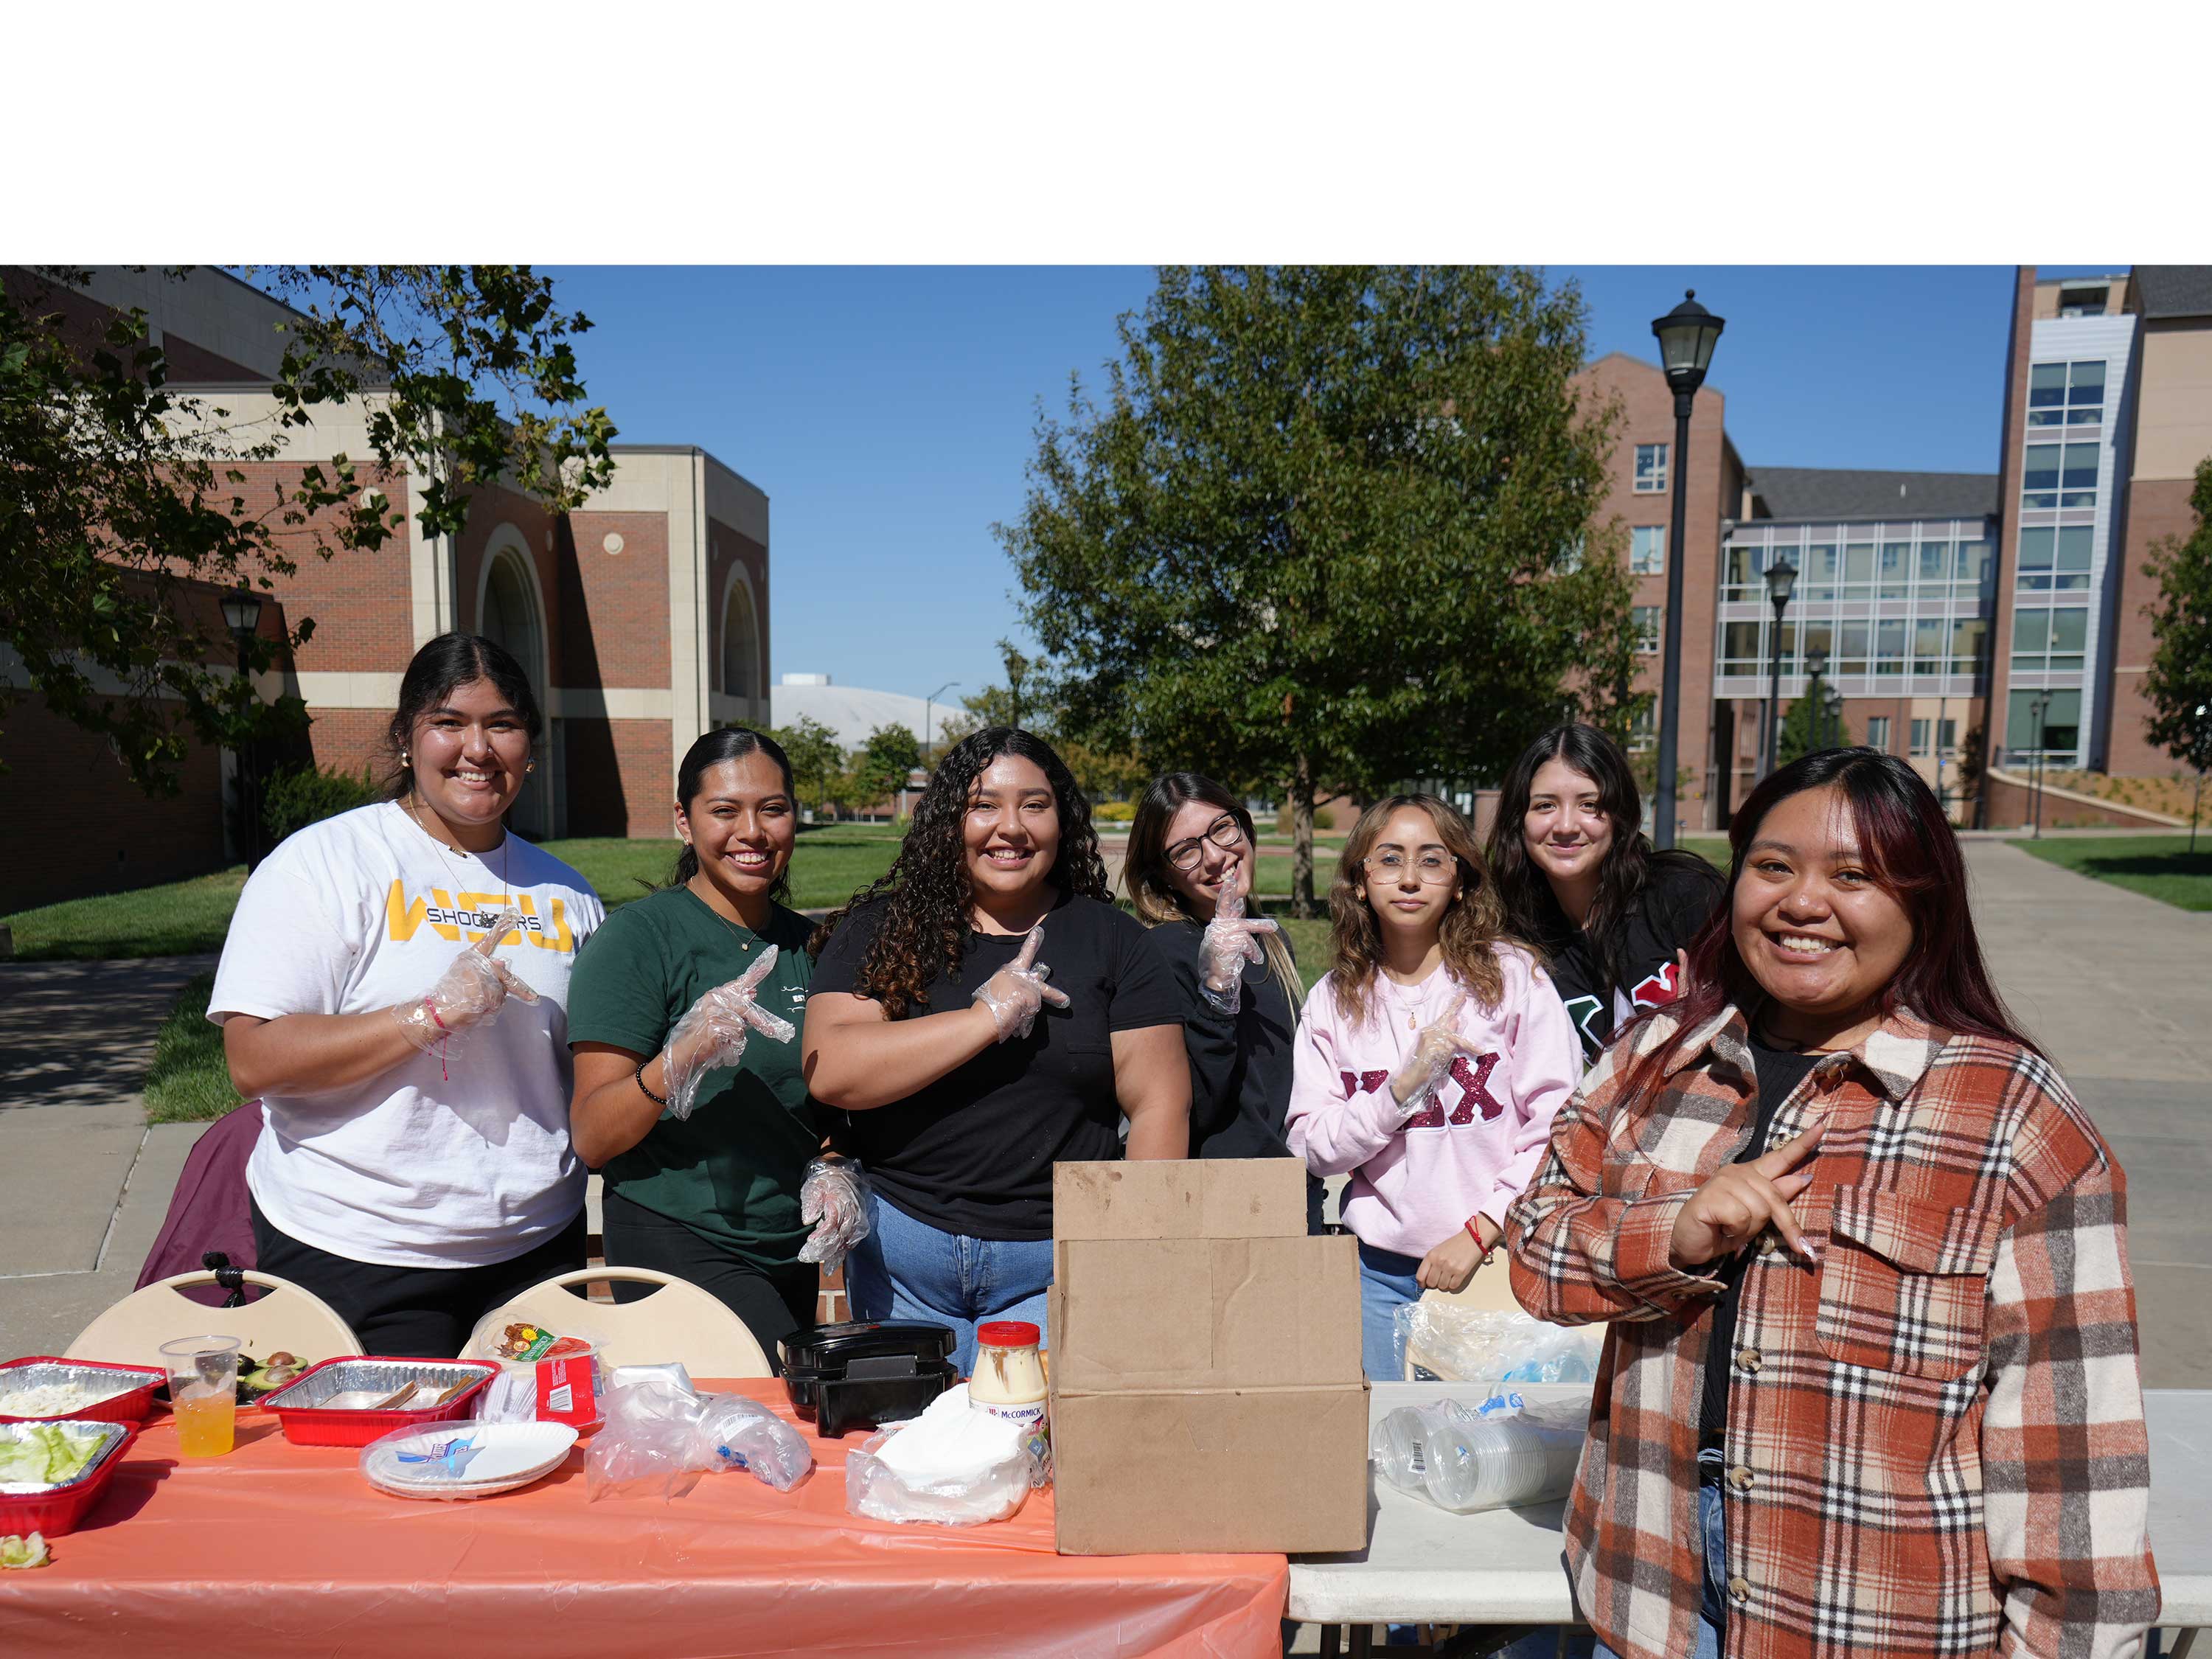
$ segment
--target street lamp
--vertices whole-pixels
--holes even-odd
[[[2044,720],[2053,694],[2050,689],[2045,689],[2033,695],[2031,705],[2033,719],[2032,727],[2033,747],[2031,777],[2033,817],[2032,839],[2039,839],[2044,765]]]
[[[925,727],[923,737],[925,767],[928,768],[933,758],[933,720],[932,713],[934,700],[945,690],[957,688],[961,682],[947,682],[925,698]]]
[[[1672,464],[1672,505],[1663,635],[1662,680],[1657,746],[1655,842],[1662,849],[1675,845],[1677,756],[1680,695],[1680,681],[1686,503],[1686,483],[1690,416],[1695,394],[1705,380],[1716,343],[1724,325],[1723,319],[1696,303],[1693,290],[1686,290],[1684,303],[1653,322],[1666,380],[1674,396],[1675,434]]]
[[[1826,741],[1827,712],[1826,695],[1820,681],[1830,654],[1825,647],[1814,646],[1807,647],[1803,654],[1809,680],[1807,694],[1812,708],[1811,729],[1814,750],[1817,751],[1832,745]]]
[[[219,604],[222,614],[236,646],[240,678],[247,699],[252,699],[250,649],[257,633],[264,600],[242,578],[235,588],[227,591]],[[259,838],[252,738],[247,737],[236,750],[239,775],[241,853],[249,866],[255,862]]]
[[[1762,775],[1770,775],[1775,769],[1778,744],[1778,696],[1783,659],[1782,625],[1784,614],[1794,588],[1797,569],[1786,556],[1768,568],[1764,578],[1774,613],[1773,663],[1767,711],[1765,763]]]

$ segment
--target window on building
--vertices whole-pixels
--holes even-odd
[[[1633,490],[1637,493],[1662,493],[1668,489],[1668,445],[1663,443],[1636,445],[1634,460]]]
[[[1935,675],[1945,672],[1947,658],[1946,623],[1942,617],[1915,619],[1912,639],[1912,672],[1917,675]]]
[[[2069,363],[2040,363],[2032,367],[2027,422],[2031,428],[2100,424],[2102,421],[2106,366],[2102,360]]]
[[[1948,540],[1923,536],[1919,547],[1918,580],[1923,586],[1949,582],[1951,574],[1952,547]]]
[[[1628,749],[1631,753],[1650,750],[1655,745],[1655,708],[1648,702],[1630,721]]]
[[[1905,672],[1909,625],[1905,618],[1882,618],[1875,623],[1875,672],[1878,677],[1894,677]]]
[[[1831,673],[1835,677],[1868,674],[1870,639],[1872,625],[1869,622],[1846,620],[1838,624],[1837,652],[1831,663]]]
[[[1885,753],[1889,752],[1892,718],[1887,716],[1869,716],[1867,720],[1867,743],[1869,746]]]
[[[1902,599],[1909,596],[1909,587],[1911,547],[1909,543],[1893,542],[1881,544],[1880,556],[1880,576],[1879,596],[1883,599]]]
[[[1808,603],[1833,600],[1837,596],[1841,566],[1837,546],[1832,543],[1814,543],[1806,548],[1802,560],[1799,596]]]
[[[1939,723],[1938,738],[1941,749],[1947,755],[1955,750],[1957,744],[1957,721],[1952,719],[1942,719]]]
[[[1762,550],[1753,544],[1730,544],[1723,552],[1723,578],[1724,597],[1732,599],[1758,598],[1761,586]]]
[[[1663,623],[1663,605],[1637,605],[1632,609],[1632,620],[1638,653],[1654,655],[1661,650]]]
[[[2026,527],[2021,532],[2016,589],[2021,592],[2085,591],[2089,587],[2094,530],[2090,526]]]
[[[1761,660],[1761,623],[1754,621],[1732,621],[1723,624],[1721,672],[1732,675],[1754,674],[1759,672]]]
[[[1802,646],[1808,661],[1812,653],[1816,650],[1826,653],[1832,659],[1834,653],[1834,627],[1832,622],[1806,618],[1800,623]]]
[[[1638,526],[1632,530],[1631,572],[1637,574],[1664,574],[1667,530],[1660,526]]]
[[[2078,748],[2082,694],[2078,689],[2057,690],[2050,692],[2047,711],[2039,717],[2038,701],[2045,694],[2033,690],[2014,690],[2008,700],[2006,747],[2014,755],[2027,755],[2039,751],[2054,758],[2070,759]]]
[[[1554,568],[1564,574],[1569,574],[1581,569],[1584,556],[1586,538],[1578,534],[1563,549],[1554,562]]]
[[[1960,541],[1958,546],[1953,579],[1955,584],[1979,586],[1985,578],[1990,567],[1990,544],[1984,538]]]
[[[1876,550],[1873,544],[1851,544],[1845,547],[1844,566],[1844,594],[1846,598],[1868,596],[1873,586]]]
[[[1972,676],[1980,672],[1984,649],[1988,635],[1988,620],[1982,617],[1959,618],[1952,623],[1950,674]]]
[[[2014,672],[2079,672],[2085,662],[2087,610],[2079,607],[2051,608],[2024,606],[2015,609],[2011,664]]]
[[[1932,752],[1934,723],[1930,719],[1915,718],[1910,721],[1910,752],[1913,757],[1929,757]]]
[[[2093,287],[2061,288],[2058,297],[2058,314],[2061,318],[2093,317],[2106,315],[2109,293],[2109,284],[2100,284]]]
[[[2058,444],[2045,442],[2027,445],[2023,471],[2022,507],[2028,510],[2047,510],[2063,507],[2094,507],[2097,497],[2099,444],[2089,442]]]

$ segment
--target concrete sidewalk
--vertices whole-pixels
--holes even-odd
[[[0,963],[0,1357],[56,1352],[100,1310],[129,1292],[160,1228],[184,1160],[204,1125],[148,1126],[140,1090],[155,1033],[185,980],[214,967],[211,955],[120,962]]]

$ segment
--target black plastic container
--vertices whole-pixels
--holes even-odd
[[[799,1416],[814,1421],[821,1436],[836,1439],[854,1428],[871,1428],[916,1417],[936,1398],[960,1380],[950,1357],[957,1342],[954,1332],[943,1325],[921,1321],[881,1321],[826,1325],[780,1340],[787,1395]]]

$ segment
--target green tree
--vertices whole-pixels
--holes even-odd
[[[859,797],[862,804],[871,804],[891,795],[906,784],[911,772],[921,765],[921,748],[917,736],[905,726],[892,724],[875,728],[854,758],[854,770]]]
[[[2145,695],[2154,711],[2146,727],[2148,737],[2179,759],[2201,771],[2212,768],[2212,457],[2197,466],[2191,501],[2197,524],[2187,538],[2166,538],[2155,545],[2143,571],[2159,582],[2159,598],[2144,610],[2151,622],[2155,643],[2143,683]]]
[[[1815,705],[1810,697],[1801,697],[1788,705],[1777,735],[1778,764],[1786,765],[1821,749],[1850,746],[1854,743],[1846,717],[1838,710],[1819,719],[1817,733]]]
[[[1019,572],[1030,629],[1066,672],[1060,687],[1064,720],[1085,742],[1207,771],[1231,787],[1286,797],[1293,811],[1297,910],[1313,909],[1312,816],[1316,799],[1340,791],[1371,794],[1407,776],[1496,776],[1535,729],[1576,711],[1619,724],[1611,706],[1633,674],[1628,576],[1617,556],[1580,556],[1604,492],[1611,411],[1588,407],[1572,386],[1586,338],[1579,294],[1524,270],[1429,267],[1192,269],[1164,268],[1143,312],[1124,316],[1102,403],[1072,382],[1065,424],[1041,415],[1024,510],[996,531]]]
[[[802,714],[788,726],[769,728],[768,734],[783,748],[792,765],[793,782],[802,805],[829,811],[836,780],[842,770],[845,757],[833,729],[811,715]]]
[[[1024,655],[1003,640],[999,643],[1008,673],[1007,685],[988,685],[976,694],[962,699],[963,714],[943,721],[939,751],[988,725],[1019,726],[1051,743],[1086,796],[1099,799],[1129,799],[1149,781],[1150,770],[1133,750],[1093,744],[1073,735],[1059,703],[1056,682],[1049,662]]]
[[[302,717],[297,699],[265,708],[232,668],[236,650],[220,618],[216,591],[244,584],[267,590],[306,557],[379,547],[404,523],[397,485],[403,471],[419,481],[422,534],[459,532],[477,486],[500,480],[565,512],[610,479],[614,428],[601,408],[587,409],[570,338],[592,325],[554,306],[550,283],[524,266],[327,266],[264,267],[259,279],[295,305],[274,390],[275,422],[244,431],[217,399],[171,392],[166,358],[135,309],[88,338],[67,309],[67,289],[90,280],[85,270],[43,267],[0,286],[0,641],[21,658],[21,678],[0,688],[0,711],[34,692],[58,715],[110,739],[136,781],[151,793],[173,793],[191,740],[238,747]],[[314,456],[311,430],[318,412],[352,404],[364,416],[371,454]],[[314,617],[288,613],[289,636],[251,645],[249,665],[261,671],[312,635]],[[245,465],[313,457],[276,489],[250,484]]]

